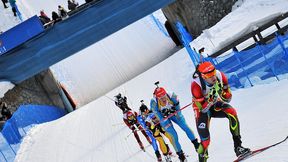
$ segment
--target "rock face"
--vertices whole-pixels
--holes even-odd
[[[238,0],[175,0],[177,1],[169,5],[164,8],[162,8],[162,10],[167,19],[170,23],[176,23],[174,22],[179,21],[185,26],[186,26],[189,32],[194,38],[198,36],[202,33],[202,30],[206,29],[214,25],[219,21],[226,15],[231,12],[232,7],[235,3]]]
[[[7,92],[4,97],[0,99],[0,101],[2,101],[6,102],[11,112],[14,112],[20,105],[31,104],[48,105],[55,106],[61,108],[65,108],[64,104],[59,93],[60,90],[58,82],[55,79],[50,70],[46,70],[24,81],[17,85],[12,89]]]

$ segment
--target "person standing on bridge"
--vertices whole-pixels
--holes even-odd
[[[63,19],[64,19],[68,16],[67,11],[64,9],[65,8],[60,5],[58,5],[58,15]]]
[[[228,84],[228,80],[224,73],[217,70],[211,62],[203,62],[196,67],[196,71],[193,75],[193,80],[191,85],[191,89],[193,105],[196,121],[197,130],[201,140],[201,143],[197,151],[199,156],[199,162],[206,162],[208,157],[208,146],[210,143],[210,136],[209,129],[210,121],[211,117],[220,118],[225,118],[229,119],[229,125],[230,131],[232,135],[234,143],[234,150],[237,156],[247,153],[251,150],[247,148],[241,146],[242,143],[240,133],[239,121],[237,115],[236,111],[229,103],[232,97],[232,95]]]
[[[8,8],[9,7],[5,4],[9,2],[6,0],[2,0],[2,1],[4,8]]]
[[[17,11],[16,0],[9,0],[10,6],[12,7],[12,11],[15,17],[17,16]]]
[[[68,0],[68,9],[71,11],[75,10],[79,4],[77,4],[79,3],[74,1],[76,0]]]
[[[180,103],[175,93],[168,94],[164,88],[160,87],[158,87],[159,82],[154,83],[157,87],[154,91],[153,96],[154,96],[151,100],[150,105],[153,112],[159,120],[161,125],[168,134],[170,134],[171,139],[169,139],[175,150],[181,162],[187,161],[186,160],[186,158],[179,142],[177,133],[173,126],[171,121],[172,121],[178,125],[186,134],[190,140],[193,144],[195,149],[197,150],[199,145],[198,141],[194,134],[190,128],[186,123],[185,119],[180,110]]]

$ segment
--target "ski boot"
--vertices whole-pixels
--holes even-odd
[[[172,162],[171,156],[169,155],[164,155],[165,161],[166,162]]]
[[[250,149],[248,148],[243,147],[241,146],[237,146],[239,147],[235,147],[234,150],[237,157],[243,156],[244,155],[248,153],[250,153]]]
[[[208,156],[208,150],[204,150],[203,146],[201,145],[203,144],[199,144],[197,151],[199,160],[199,162],[207,162]]]
[[[206,154],[198,154],[199,162],[207,162],[208,156],[208,154],[204,153]]]
[[[156,151],[155,152],[157,159],[158,162],[162,162],[162,158],[160,152],[158,150]]]
[[[194,140],[190,142],[194,143],[193,144],[196,151],[196,153],[198,149],[200,144],[199,143],[197,139]]]
[[[250,153],[250,149],[248,148],[242,147],[242,145],[241,136],[239,135],[237,136],[233,136],[234,146],[234,151],[237,157],[242,156],[248,153]]]
[[[185,156],[183,151],[182,150],[178,152],[175,153],[177,154],[180,161],[181,162],[187,162],[187,160]]]
[[[140,144],[139,142],[140,149],[145,152],[145,149],[142,142]]]

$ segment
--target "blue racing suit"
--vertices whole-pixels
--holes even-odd
[[[170,142],[173,146],[176,152],[178,152],[182,151],[181,146],[178,140],[178,136],[177,133],[174,128],[171,121],[172,121],[178,125],[186,134],[191,141],[191,142],[197,140],[194,134],[187,124],[186,123],[185,119],[180,110],[180,106],[179,101],[176,94],[172,93],[171,95],[167,94],[166,93],[168,102],[165,106],[161,106],[158,102],[158,98],[152,98],[150,102],[150,106],[154,114],[159,118],[161,126],[163,127],[168,134],[170,134],[170,139],[169,137]],[[167,114],[163,114],[163,112],[167,112],[171,111],[172,113],[176,111],[178,111],[176,114],[169,118],[164,120],[164,119]],[[166,111],[162,111],[166,109],[168,110]]]
[[[157,142],[156,141],[152,134],[147,127],[144,120],[141,115],[138,115],[137,118],[138,121],[145,131],[146,133],[150,138],[151,139],[153,148],[155,152],[158,151],[159,151],[158,148]]]

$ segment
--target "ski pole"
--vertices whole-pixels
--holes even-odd
[[[133,131],[129,133],[125,138],[125,140],[127,140],[129,136],[133,133]]]
[[[114,102],[116,101],[110,97],[106,95],[105,96],[105,97],[113,101]]]
[[[185,106],[176,111],[171,114],[170,114],[166,117],[164,118],[160,121],[156,123],[155,125],[156,127],[159,123],[160,125],[160,122],[161,122],[168,119],[169,118],[170,118],[176,114],[177,113],[181,111],[191,105],[193,103],[190,103]]]
[[[130,135],[134,133],[134,131],[141,131],[139,129],[135,129],[135,130],[129,133],[125,138],[126,141]]]
[[[125,124],[122,122],[120,123],[115,123],[111,125],[113,126],[119,126]]]

